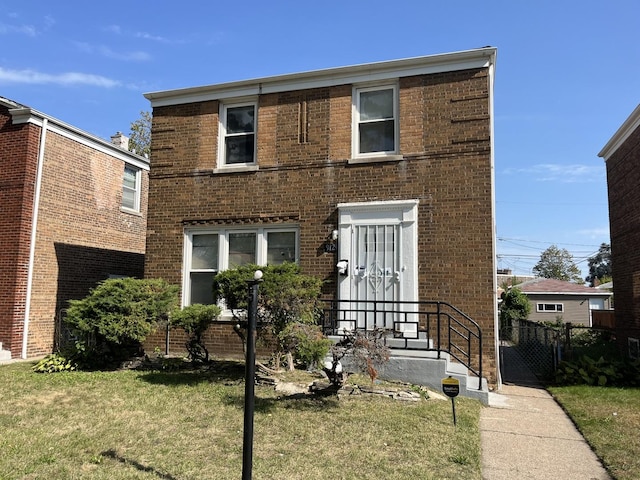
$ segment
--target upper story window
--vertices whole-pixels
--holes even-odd
[[[141,182],[140,169],[125,164],[124,170],[123,181],[122,207],[128,210],[139,211],[140,209],[140,188]]]
[[[353,135],[354,157],[361,157],[396,154],[398,150],[398,93],[396,84],[371,87],[355,88],[354,92]]]
[[[269,227],[262,228],[225,229],[209,230],[194,230],[185,234],[185,243],[184,305],[197,303],[210,304],[214,302],[213,293],[213,278],[220,271],[249,264],[272,265],[298,261],[298,227]]]
[[[256,102],[251,103],[233,104],[223,104],[221,108],[220,117],[221,120],[219,157],[221,166],[233,166],[254,165],[256,161]]]

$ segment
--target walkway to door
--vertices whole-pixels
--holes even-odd
[[[594,480],[608,480],[612,479],[564,411],[541,385],[513,347],[504,346],[502,352],[504,385],[500,393],[489,393],[489,407],[482,409],[480,421],[482,452],[482,477],[486,480],[536,479],[573,480],[577,479]]]

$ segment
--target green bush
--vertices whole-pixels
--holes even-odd
[[[175,311],[171,314],[170,325],[183,328],[189,336],[186,346],[191,361],[209,363],[209,353],[205,345],[202,337],[211,324],[217,319],[221,312],[221,308],[216,305],[194,304]]]
[[[609,359],[602,357],[596,360],[588,356],[582,356],[574,361],[564,361],[560,363],[556,372],[555,380],[558,385],[574,385],[579,384],[605,386],[630,387],[640,386],[640,361],[625,358]]]
[[[319,297],[321,290],[322,280],[301,273],[298,265],[293,263],[284,263],[279,265],[264,266],[248,265],[222,272],[214,277],[214,296],[219,300],[224,300],[226,306],[234,311],[234,315],[239,318],[242,310],[246,311],[248,299],[248,281],[252,280],[256,270],[263,270],[263,280],[259,287],[258,310],[258,323],[261,330],[266,329],[278,342],[274,356],[276,360],[276,368],[279,368],[279,359],[284,354],[293,354],[281,334],[290,323],[317,324],[319,308]]]
[[[303,364],[308,369],[322,366],[322,362],[328,353],[333,342],[324,336],[319,325],[314,325],[294,322],[287,325],[281,333],[279,338],[286,351],[293,352],[294,359]]]
[[[67,371],[74,371],[77,367],[74,361],[68,359],[63,355],[59,353],[54,353],[48,355],[36,363],[33,367],[33,371],[37,373],[51,373]]]
[[[65,320],[76,337],[77,341],[74,348],[74,354],[83,367],[103,367],[123,360],[141,352],[141,342],[162,323],[167,321],[169,311],[174,308],[178,301],[178,287],[167,284],[164,280],[158,279],[141,280],[131,278],[108,279],[93,289],[88,296],[81,300],[71,300]]]

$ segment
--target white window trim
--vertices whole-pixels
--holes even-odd
[[[295,243],[296,255],[294,261],[299,264],[300,258],[300,234],[299,225],[295,224],[287,224],[272,227],[266,226],[262,226],[251,228],[247,226],[232,228],[190,229],[185,230],[184,234],[183,261],[183,271],[182,306],[186,306],[190,304],[191,285],[191,273],[196,272],[204,273],[209,272],[220,272],[229,269],[229,233],[256,233],[256,265],[266,265],[267,255],[267,233],[286,232],[291,232],[295,233]],[[202,235],[205,234],[218,234],[218,269],[191,269],[192,245],[192,240],[194,235]]]
[[[539,313],[564,313],[564,304],[562,303],[550,302],[541,302],[537,303],[536,311]],[[544,309],[545,304],[546,305],[554,305],[555,309],[553,310],[548,310]],[[560,309],[557,308],[560,307]]]
[[[352,155],[353,163],[357,163],[367,159],[374,161],[397,160],[403,158],[399,153],[399,90],[398,81],[391,83],[384,83],[365,85],[354,85],[352,91]],[[385,90],[388,89],[393,89],[393,108],[394,130],[394,145],[395,149],[392,151],[360,153],[359,137],[359,113],[360,93],[370,91]]]
[[[258,104],[257,100],[249,100],[251,101],[233,102],[221,102],[219,110],[218,160],[218,169],[230,169],[237,170],[254,169],[257,165],[258,121]],[[226,147],[225,140],[227,136],[227,110],[230,108],[242,107],[244,106],[253,106],[255,114],[254,117],[254,143],[253,162],[226,164]]]
[[[121,203],[121,207],[122,211],[140,213],[141,185],[141,169],[129,164],[125,164],[123,170],[123,176],[122,185],[123,193],[125,188],[124,181],[124,174],[126,169],[129,168],[136,171],[135,179],[134,198],[134,204],[133,208],[125,206]]]

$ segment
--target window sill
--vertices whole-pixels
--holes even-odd
[[[142,217],[142,213],[140,211],[131,209],[124,207],[120,207],[120,211],[123,213],[140,217]]]
[[[231,173],[246,172],[259,171],[259,167],[256,165],[240,165],[236,166],[226,166],[221,168],[217,168],[213,169],[213,174],[224,174]]]
[[[348,160],[348,164],[358,164],[371,163],[384,162],[399,161],[404,160],[404,155],[382,155],[380,156],[373,156],[365,157],[367,156],[352,158]]]

